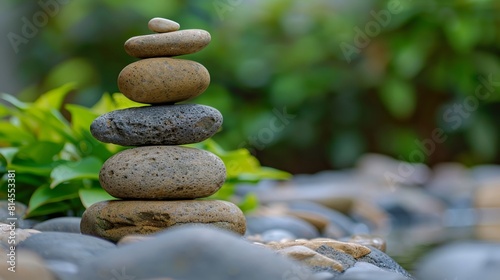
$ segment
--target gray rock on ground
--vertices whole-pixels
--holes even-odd
[[[110,280],[117,275],[125,275],[131,279],[144,279],[169,277],[174,279],[191,280],[249,280],[260,279],[313,280],[312,275],[309,270],[290,260],[273,252],[269,249],[253,244],[232,233],[211,227],[195,225],[186,225],[160,233],[154,239],[123,246],[97,257],[83,265],[78,279]],[[302,278],[289,278],[297,275]]]

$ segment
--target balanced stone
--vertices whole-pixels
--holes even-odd
[[[136,102],[152,104],[180,102],[194,97],[204,92],[210,82],[210,75],[206,68],[202,65],[196,62],[188,60],[168,58],[150,58],[137,61],[126,66],[120,73],[118,79],[118,86],[121,92],[128,98]]]
[[[126,150],[114,155],[106,161],[100,171],[99,178],[102,187],[111,195],[118,198],[133,199],[189,199],[205,197],[209,196],[217,191],[225,181],[226,171],[224,164],[220,158],[210,152],[193,148],[174,146],[145,146]]]
[[[118,241],[123,237],[132,234],[150,234],[158,232],[170,227],[191,223],[206,224],[241,234],[244,234],[246,229],[244,215],[238,207],[230,202],[214,200],[192,200],[170,201],[146,201],[128,200],[126,201],[105,201],[93,204],[85,211],[82,217],[81,228],[81,233],[97,236],[114,241]]]
[[[175,56],[195,53],[206,47],[211,42],[211,36],[207,31],[198,29],[187,29],[171,32],[136,36],[129,39],[124,43],[125,51],[130,55],[139,58],[164,57]]]
[[[163,18],[155,17],[148,22],[148,27],[151,31],[159,33],[165,33],[179,30],[180,26],[177,22],[167,19]]]
[[[103,115],[94,120],[90,128],[92,135],[97,139],[103,142],[127,146],[158,145],[180,145],[200,142],[214,135],[218,130],[222,124],[223,117],[218,110],[208,106],[193,104],[182,104],[180,105],[162,105],[131,108],[113,111]]]

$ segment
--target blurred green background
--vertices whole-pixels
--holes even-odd
[[[211,74],[212,83],[205,93],[190,102],[209,105],[219,109],[225,118],[223,129],[213,138],[226,149],[246,147],[260,159],[262,164],[295,173],[309,173],[352,166],[363,153],[376,152],[411,161],[424,161],[429,164],[446,161],[458,161],[468,165],[499,162],[500,82],[500,1],[489,0],[473,1],[364,1],[330,0],[303,1],[299,0],[122,1],[112,0],[59,0],[23,1],[5,0],[0,4],[0,56],[0,91],[14,94],[24,101],[34,100],[41,93],[69,82],[77,82],[79,90],[71,94],[66,101],[91,106],[106,92],[117,92],[116,79],[122,68],[137,59],[127,56],[122,45],[130,37],[150,33],[146,23],[153,17],[165,17],[180,23],[181,29],[198,28],[208,30],[212,36],[212,43],[201,52],[181,57],[194,60],[204,64]],[[433,141],[436,149],[427,153],[419,143]],[[439,144],[431,138],[437,128],[446,140]],[[36,30],[29,30],[28,24],[33,24]]]

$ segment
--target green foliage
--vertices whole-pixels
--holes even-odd
[[[2,175],[2,186],[5,182],[7,170],[16,170],[16,200],[28,204],[28,217],[47,215],[80,215],[86,207],[96,202],[113,198],[99,186],[98,175],[103,162],[115,153],[126,148],[115,145],[102,143],[92,137],[89,130],[91,122],[99,115],[109,111],[141,105],[126,99],[121,93],[105,94],[91,109],[70,103],[63,106],[69,114],[70,122],[65,119],[61,112],[65,97],[75,88],[69,84],[43,94],[33,103],[22,102],[10,95],[2,94],[1,98],[12,106],[0,105],[0,112],[4,118],[0,123],[0,171]],[[220,156],[228,168],[227,182],[214,197],[229,200],[233,199],[235,183],[243,182],[256,182],[263,178],[284,179],[288,178],[288,173],[260,166],[259,162],[247,150],[225,151],[212,140],[208,140],[202,143],[191,145],[214,153]],[[241,209],[248,210],[254,208],[257,202],[254,196],[249,196],[240,201]],[[6,189],[1,189],[0,200],[7,197]]]
[[[286,107],[289,113],[297,116],[285,129],[275,134],[272,142],[255,152],[262,162],[291,172],[314,172],[322,169],[350,167],[363,152],[379,152],[405,158],[417,147],[414,141],[428,138],[436,127],[447,128],[442,112],[455,103],[462,104],[467,97],[473,96],[480,83],[478,77],[492,75],[495,82],[500,75],[500,33],[499,0],[470,1],[456,0],[397,1],[393,0],[360,1],[300,0],[210,1],[151,0],[147,1],[123,0],[71,1],[60,10],[29,44],[20,44],[19,60],[20,84],[37,85],[24,92],[24,96],[34,96],[67,81],[78,81],[82,94],[74,97],[73,103],[92,105],[105,90],[116,89],[116,75],[127,64],[135,60],[122,51],[122,44],[130,37],[148,33],[147,20],[157,16],[170,18],[180,23],[182,29],[197,28],[205,29],[213,35],[210,45],[199,53],[183,56],[200,62],[211,72],[211,84],[207,91],[192,101],[216,107],[226,117],[223,130],[213,137],[223,148],[238,147],[268,125],[272,110]],[[500,161],[499,127],[489,125],[500,122],[499,106],[500,90],[497,85],[489,98],[481,101],[477,110],[458,129],[448,130],[448,139],[427,159],[429,163],[458,160],[468,163]],[[372,27],[367,45],[358,48],[355,43],[356,29],[365,30]],[[391,3],[398,6],[399,12],[390,14],[387,23],[379,24],[374,14],[386,12]],[[40,9],[36,1],[22,4],[28,18]],[[340,46],[343,42],[357,48],[348,61]],[[17,16],[12,22],[13,32],[21,33],[22,23]],[[10,0],[11,5],[21,5],[19,1]],[[258,148],[248,144],[246,148]]]

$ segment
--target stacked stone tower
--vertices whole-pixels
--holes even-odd
[[[209,44],[211,38],[208,32],[196,29],[179,30],[180,25],[167,19],[153,18],[147,26],[155,33],[131,38],[124,44],[127,54],[142,59],[125,67],[118,76],[118,87],[125,96],[134,101],[151,105],[113,111],[99,117],[91,124],[91,132],[99,141],[126,146],[139,146],[118,153],[107,160],[100,171],[99,179],[103,189],[120,200],[104,201],[90,206],[83,215],[81,223],[81,232],[116,241],[129,234],[150,234],[173,226],[191,223],[204,223],[243,234],[245,230],[245,219],[238,207],[231,203],[224,201],[197,199],[210,196],[218,190],[225,181],[226,169],[221,159],[209,152],[179,145],[201,142],[215,134],[222,124],[222,116],[219,111],[211,107],[195,104],[174,104],[192,98],[204,92],[210,81],[209,73],[204,66],[196,62],[172,57],[198,52]]]

